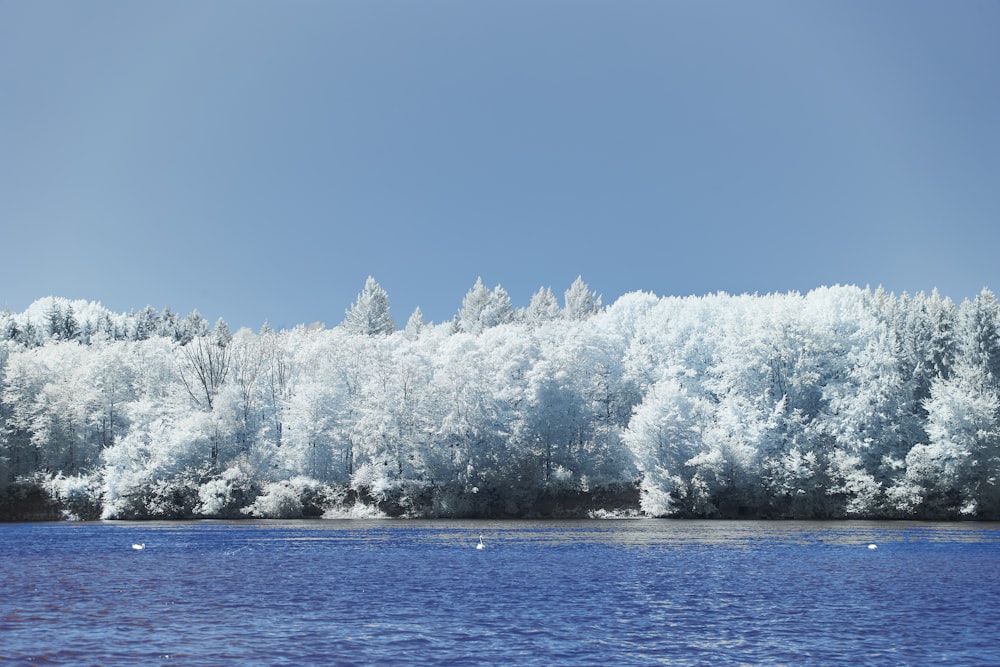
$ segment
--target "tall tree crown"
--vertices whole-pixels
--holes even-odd
[[[395,323],[390,313],[388,294],[375,280],[372,276],[368,276],[364,287],[358,296],[354,305],[346,311],[346,317],[342,326],[351,333],[366,335],[389,335],[395,331]]]
[[[565,310],[566,318],[572,320],[582,320],[598,312],[601,306],[601,297],[594,292],[591,292],[581,276],[578,276],[564,295],[565,299]]]

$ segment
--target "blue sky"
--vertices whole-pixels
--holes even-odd
[[[789,291],[833,284],[882,285],[895,293],[938,290],[958,301],[999,285],[1000,198],[1000,3],[993,1],[629,1],[545,0],[385,2],[339,1],[0,1],[0,306],[17,311],[48,295],[95,300],[118,312],[152,306],[225,318],[233,328],[340,322],[370,273],[388,292],[393,315],[401,326],[417,305],[431,321],[449,320],[479,275],[489,287],[500,283],[519,307],[542,285],[561,295],[578,274],[608,303],[634,289],[665,295]]]

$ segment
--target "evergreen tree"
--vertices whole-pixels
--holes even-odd
[[[46,313],[46,330],[47,338],[52,339],[61,339],[62,337],[64,322],[64,317],[62,309],[57,299],[52,298],[50,305]]]
[[[2,323],[0,326],[0,339],[7,341],[19,341],[21,337],[21,330],[15,317],[5,309],[0,316]]]
[[[484,326],[491,327],[509,323],[513,321],[513,308],[511,300],[505,289],[498,284],[491,293],[487,309],[483,312],[482,317]]]
[[[480,276],[463,300],[463,306],[459,313],[461,330],[467,333],[480,334],[484,329],[514,321],[514,313],[511,301],[508,294],[500,285],[496,286],[492,292],[485,287]]]
[[[964,350],[966,362],[981,372],[985,383],[992,387],[1000,387],[1000,307],[995,296],[986,288],[972,302],[963,302],[964,320]]]
[[[405,332],[409,338],[416,338],[422,332],[426,325],[420,308],[417,306],[409,318],[405,327]]]
[[[183,346],[197,337],[203,336],[208,333],[208,323],[200,314],[196,309],[187,315],[181,324],[179,341]]]
[[[573,320],[583,320],[598,312],[601,306],[601,297],[594,292],[592,293],[579,275],[571,286],[564,294],[566,319]]]
[[[929,362],[937,376],[946,380],[951,377],[951,369],[956,357],[956,350],[955,331],[957,316],[957,309],[953,302],[947,298],[942,299],[935,288],[927,302],[927,312],[931,327],[931,338],[929,344],[930,357]]]
[[[360,335],[389,335],[395,331],[395,323],[390,314],[388,295],[378,284],[373,277],[369,276],[362,291],[360,292],[354,305],[346,311],[346,317],[342,326],[349,332]]]
[[[63,313],[62,335],[64,340],[78,340],[81,333],[81,328],[74,311],[72,304],[68,303]]]
[[[477,334],[483,330],[483,313],[488,310],[490,299],[490,292],[485,286],[481,277],[477,277],[475,284],[465,296],[459,313],[460,325],[461,330],[467,333]]]
[[[144,309],[134,316],[134,326],[132,339],[138,341],[147,340],[154,335],[156,335],[159,324],[157,312],[151,306],[147,305]]]
[[[546,287],[540,289],[532,296],[525,314],[525,321],[532,326],[536,326],[544,322],[555,320],[562,317],[562,313],[557,300],[550,288]]]
[[[109,313],[105,312],[98,317],[96,325],[96,334],[104,339],[109,341],[118,340],[118,331],[116,326]]]
[[[157,331],[158,335],[174,340],[180,341],[181,336],[180,327],[180,323],[176,314],[168,307],[165,306],[159,318],[159,323]]]

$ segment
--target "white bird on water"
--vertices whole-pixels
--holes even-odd
[[[132,549],[137,550],[142,550],[146,547],[144,543],[135,543],[133,544],[132,545]]]
[[[476,547],[477,550],[481,550],[485,548],[483,541],[482,535],[480,533],[479,538],[479,542]]]
[[[868,544],[868,547],[866,547],[870,550],[874,550],[878,548],[876,544],[872,543],[873,544]]]

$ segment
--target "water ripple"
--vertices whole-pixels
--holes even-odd
[[[993,637],[1000,622],[1000,528],[995,524],[766,523],[640,521],[624,522],[319,522],[8,525],[0,528],[0,664],[354,665],[391,664],[434,665],[512,664],[525,665],[712,665],[1000,664]],[[132,542],[146,542],[145,551],[132,551]],[[482,533],[487,549],[473,548]]]

